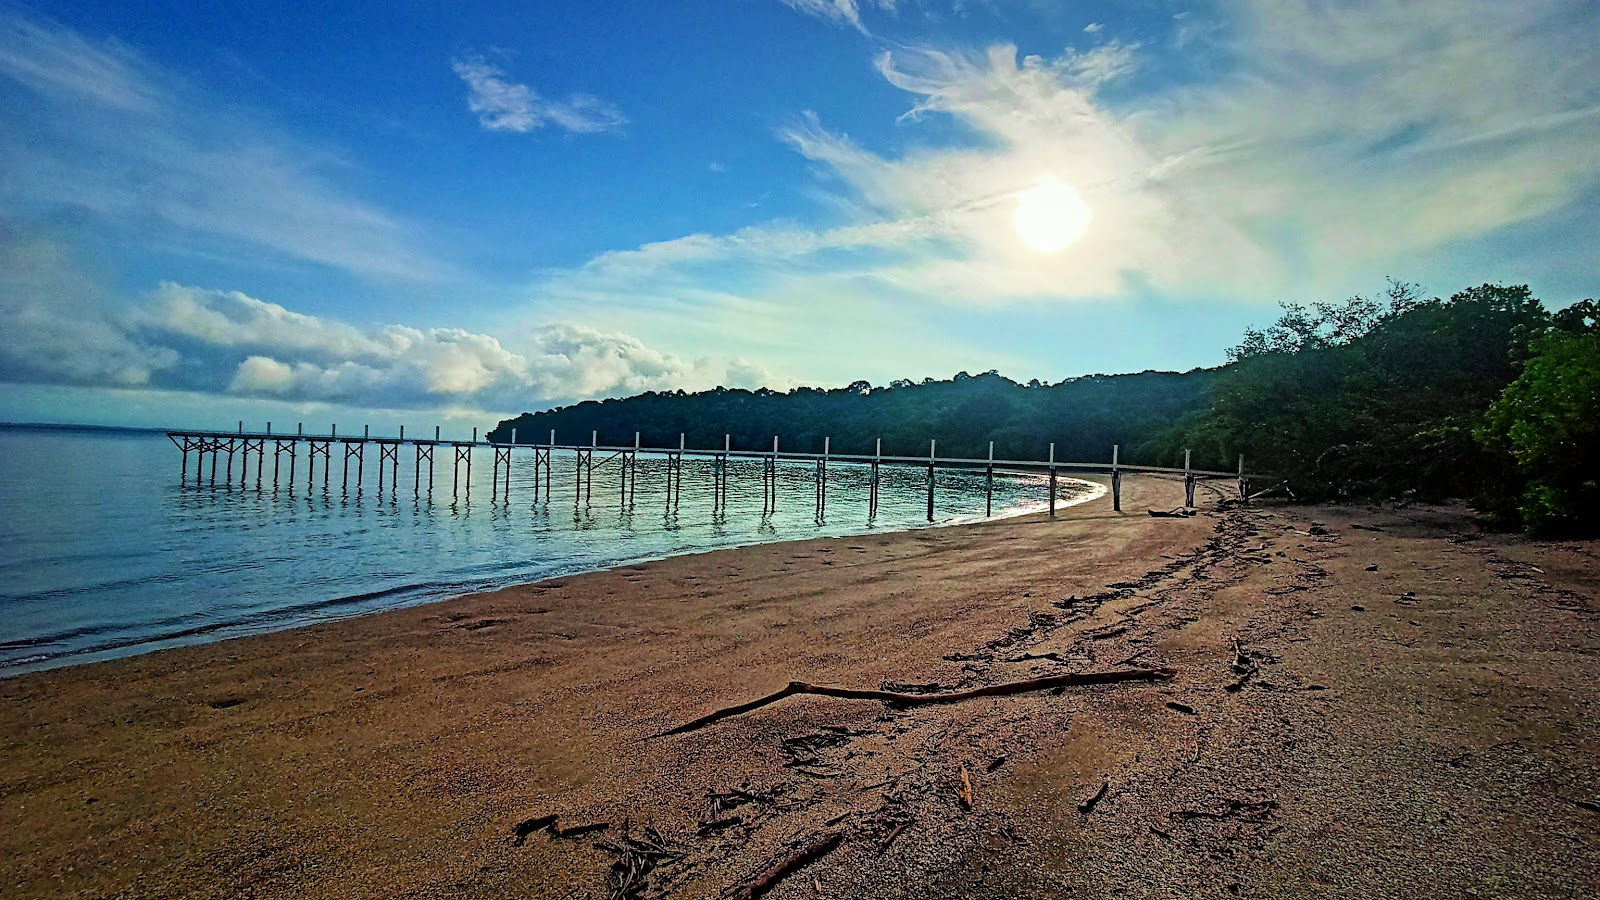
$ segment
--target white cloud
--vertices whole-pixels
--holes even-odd
[[[981,53],[913,48],[879,56],[880,75],[911,98],[901,126],[909,131],[937,115],[970,132],[957,148],[907,141],[905,152],[886,154],[829,129],[812,113],[780,131],[781,138],[817,167],[835,223],[820,228],[773,222],[724,235],[699,234],[599,256],[580,269],[547,275],[537,288],[546,297],[583,297],[590,308],[655,306],[681,316],[725,315],[729,302],[779,318],[796,296],[825,294],[916,312],[927,305],[1115,299],[1132,294],[1259,300],[1360,290],[1389,272],[1415,271],[1425,256],[1569,206],[1600,183],[1600,69],[1576,63],[1592,55],[1585,38],[1600,29],[1600,8],[1582,0],[1505,4],[1488,0],[1426,5],[1390,0],[1331,5],[1308,0],[1240,0],[1225,7],[1226,23],[1184,16],[1159,46],[1205,34],[1208,78],[1112,103],[1107,88],[1127,85],[1152,50],[1113,40],[1051,56],[1022,56],[1005,44]],[[1075,184],[1095,213],[1083,241],[1053,256],[1030,253],[1017,240],[1010,223],[1016,195],[1046,175]],[[807,12],[848,23],[857,6],[816,3]]]
[[[550,125],[577,133],[594,133],[616,129],[628,123],[627,118],[613,106],[591,95],[575,94],[563,100],[545,99],[525,84],[508,81],[504,71],[479,57],[469,57],[453,61],[452,69],[470,88],[468,106],[486,130],[524,133]]]
[[[861,4],[856,0],[780,0],[787,6],[795,10],[830,22],[837,25],[847,25],[865,34],[869,33],[862,21],[860,13]],[[896,5],[894,0],[869,0],[869,4],[887,11],[893,11]]]
[[[1086,25],[1083,29],[1084,32],[1090,34],[1096,34],[1101,32],[1105,24],[1096,22]]]
[[[219,237],[242,256],[258,261],[264,249],[275,256],[388,279],[425,280],[442,276],[448,269],[423,249],[415,227],[330,185],[323,171],[340,165],[321,149],[303,146],[204,97],[180,79],[158,70],[131,50],[112,41],[95,41],[55,24],[0,11],[0,85],[10,82],[23,90],[0,90],[0,114],[8,123],[0,132],[0,197],[14,208],[85,213],[140,235],[141,239],[214,254]]]

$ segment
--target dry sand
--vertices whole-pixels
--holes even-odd
[[[607,897],[618,858],[644,874],[643,896],[723,897],[820,838],[839,835],[826,854],[780,881],[769,897],[1574,897],[1600,894],[1599,545],[1479,535],[1460,510],[1278,507],[1210,509],[1190,519],[1150,519],[1143,510],[1179,503],[1181,484],[1128,478],[1124,515],[1095,500],[1055,520],[1036,517],[950,529],[777,544],[684,557],[348,621],[0,681],[0,895],[39,896],[260,897]],[[802,696],[683,735],[647,740],[653,733],[800,679],[865,688],[932,690],[1139,665],[1172,667],[1176,678],[896,709],[877,703]],[[564,838],[544,828],[516,840],[517,825],[551,815],[560,829],[607,822],[607,829]]]

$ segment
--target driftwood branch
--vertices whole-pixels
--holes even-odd
[[[1069,686],[1104,684],[1132,681],[1149,681],[1171,679],[1175,673],[1170,669],[1128,669],[1089,673],[1071,673],[997,684],[953,692],[922,694],[897,693],[889,691],[845,688],[794,681],[772,694],[741,704],[724,708],[652,736],[661,737],[687,733],[729,718],[744,714],[796,695],[809,695],[833,697],[843,699],[877,701],[897,706],[909,706],[951,703],[988,696],[1003,696]]]
[[[790,854],[775,863],[757,876],[748,884],[732,895],[738,900],[753,900],[764,895],[791,873],[830,852],[839,844],[843,837],[841,832],[833,831],[824,833],[807,842]]]

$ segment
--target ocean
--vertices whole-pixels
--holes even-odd
[[[180,483],[180,452],[162,432],[0,425],[0,676],[293,627],[460,596],[474,592],[692,552],[756,543],[926,528],[926,469],[883,466],[878,517],[867,521],[867,467],[831,462],[826,520],[815,518],[813,464],[799,462],[779,464],[777,513],[763,516],[760,461],[731,461],[726,514],[713,516],[711,461],[684,459],[681,498],[675,514],[666,510],[665,461],[640,455],[633,510],[620,509],[618,465],[596,465],[589,508],[574,504],[573,454],[554,453],[552,495],[534,503],[532,453],[521,451],[512,466],[510,502],[491,503],[491,453],[477,451],[469,498],[452,499],[450,449],[439,447],[434,498],[413,498],[411,461],[402,450],[399,491],[378,493],[371,457],[360,493],[341,491],[338,460],[327,488],[306,489],[303,466],[294,493],[269,486],[212,486]],[[939,470],[936,479],[936,526],[984,518],[983,473]],[[1046,508],[1047,481],[1039,474],[996,474],[995,516],[1010,516]],[[1058,506],[1090,499],[1104,490],[1090,482],[1060,479]]]

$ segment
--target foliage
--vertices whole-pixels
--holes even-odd
[[[490,434],[495,441],[543,442],[554,428],[564,443],[585,443],[593,431],[602,445],[630,445],[637,430],[645,446],[675,446],[681,432],[691,447],[720,447],[726,433],[737,450],[765,449],[778,434],[785,449],[816,453],[828,437],[835,453],[871,454],[880,438],[886,455],[922,456],[936,438],[940,457],[983,458],[992,440],[997,458],[1043,460],[1054,442],[1058,461],[1108,461],[1115,443],[1129,464],[1180,465],[1189,449],[1196,468],[1232,470],[1243,453],[1249,470],[1282,480],[1297,497],[1472,498],[1500,520],[1541,533],[1594,526],[1600,513],[1594,466],[1600,459],[1600,306],[1588,299],[1550,315],[1526,286],[1480,285],[1444,298],[1425,299],[1414,285],[1392,280],[1384,296],[1306,305],[1285,302],[1276,323],[1247,330],[1222,369],[1075,378],[1051,385],[1013,382],[995,372],[875,386],[861,380],[843,388],[649,393],[621,400],[590,401],[504,421]]]
[[[1200,369],[1190,373],[1149,372],[1114,376],[1095,375],[1065,380],[1055,385],[1019,384],[992,371],[977,375],[960,372],[950,380],[896,381],[885,387],[860,381],[839,389],[797,388],[786,393],[722,388],[693,394],[651,392],[621,400],[590,401],[504,421],[490,433],[493,440],[509,441],[514,427],[518,443],[544,442],[554,428],[561,443],[588,443],[593,431],[601,445],[632,445],[635,430],[644,446],[677,446],[681,432],[689,447],[718,448],[728,434],[735,450],[769,449],[776,434],[785,450],[820,453],[827,437],[834,453],[872,454],[880,437],[885,455],[925,456],[933,439],[941,457],[984,458],[992,439],[997,458],[1045,460],[1052,442],[1061,461],[1110,461],[1113,444],[1123,445],[1123,461],[1137,463],[1130,446],[1201,404],[1211,373]],[[1181,463],[1181,452],[1145,459],[1149,464]]]
[[[1557,316],[1558,329],[1535,340],[1521,374],[1489,409],[1477,436],[1489,450],[1509,457],[1513,464],[1511,475],[1492,486],[1485,499],[1489,510],[1537,535],[1572,532],[1594,522],[1600,501],[1597,466],[1600,462],[1600,331],[1596,330],[1591,300],[1586,324],[1583,311],[1573,316]]]

